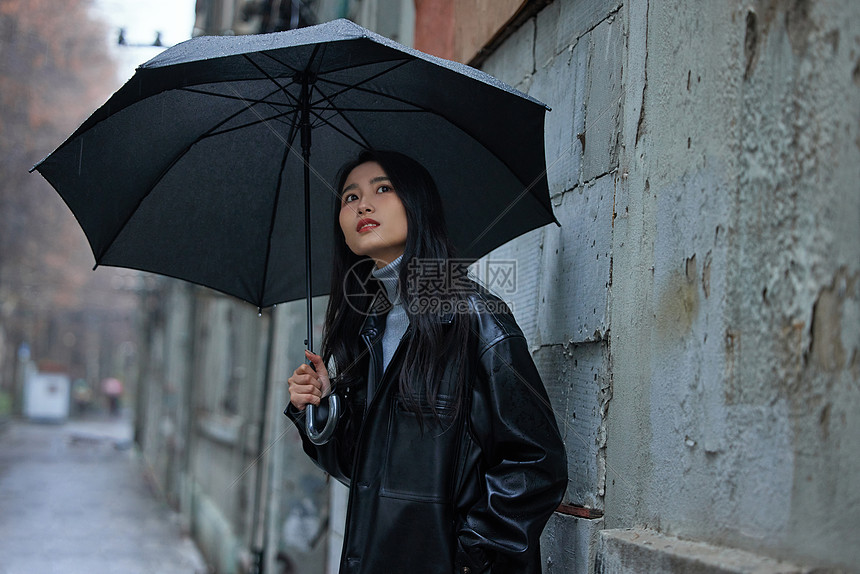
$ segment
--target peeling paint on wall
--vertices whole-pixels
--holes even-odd
[[[669,276],[667,284],[660,288],[656,317],[657,334],[663,338],[678,340],[689,332],[698,313],[699,307],[699,294],[698,273],[696,267],[696,257],[694,253],[691,257],[686,259],[682,266],[683,270]]]
[[[808,362],[814,367],[826,372],[833,372],[852,369],[856,365],[858,352],[856,326],[860,319],[857,313],[857,308],[860,303],[860,272],[849,275],[843,267],[838,271],[831,284],[821,289],[814,304],[812,316]],[[847,320],[849,337],[847,341],[843,341],[843,323]],[[854,335],[852,341],[849,335]]]

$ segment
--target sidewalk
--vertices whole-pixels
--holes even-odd
[[[41,424],[12,420],[0,430],[0,574],[160,574],[202,574],[208,571],[194,544],[182,534],[174,513],[149,490],[131,445],[131,429],[128,421],[101,417],[83,421],[69,421],[63,424]]]

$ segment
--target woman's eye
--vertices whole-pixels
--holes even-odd
[[[386,185],[382,185],[377,189],[377,193],[382,193],[391,191],[392,189],[391,187]]]
[[[357,199],[357,195],[353,194],[345,194],[343,198],[343,203],[346,204],[351,202]]]

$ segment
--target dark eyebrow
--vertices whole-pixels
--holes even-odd
[[[378,176],[371,179],[370,182],[371,184],[378,183],[384,181],[388,181],[390,184],[390,178],[387,176]],[[342,195],[347,192],[359,187],[357,183],[354,183],[344,187],[341,194]]]

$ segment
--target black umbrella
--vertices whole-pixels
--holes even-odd
[[[554,221],[545,173],[543,125],[546,106],[478,70],[407,48],[344,19],[308,28],[259,36],[201,37],[179,44],[140,66],[133,77],[49,156],[35,167],[59,193],[82,225],[98,264],[133,268],[184,279],[238,297],[261,308],[304,297],[308,298],[308,345],[312,349],[310,297],[327,293],[333,240],[331,214],[339,195],[330,188],[339,166],[365,148],[398,150],[413,157],[430,169],[443,196],[450,235],[462,258],[474,259],[518,235]],[[311,248],[317,272],[311,282]]]

